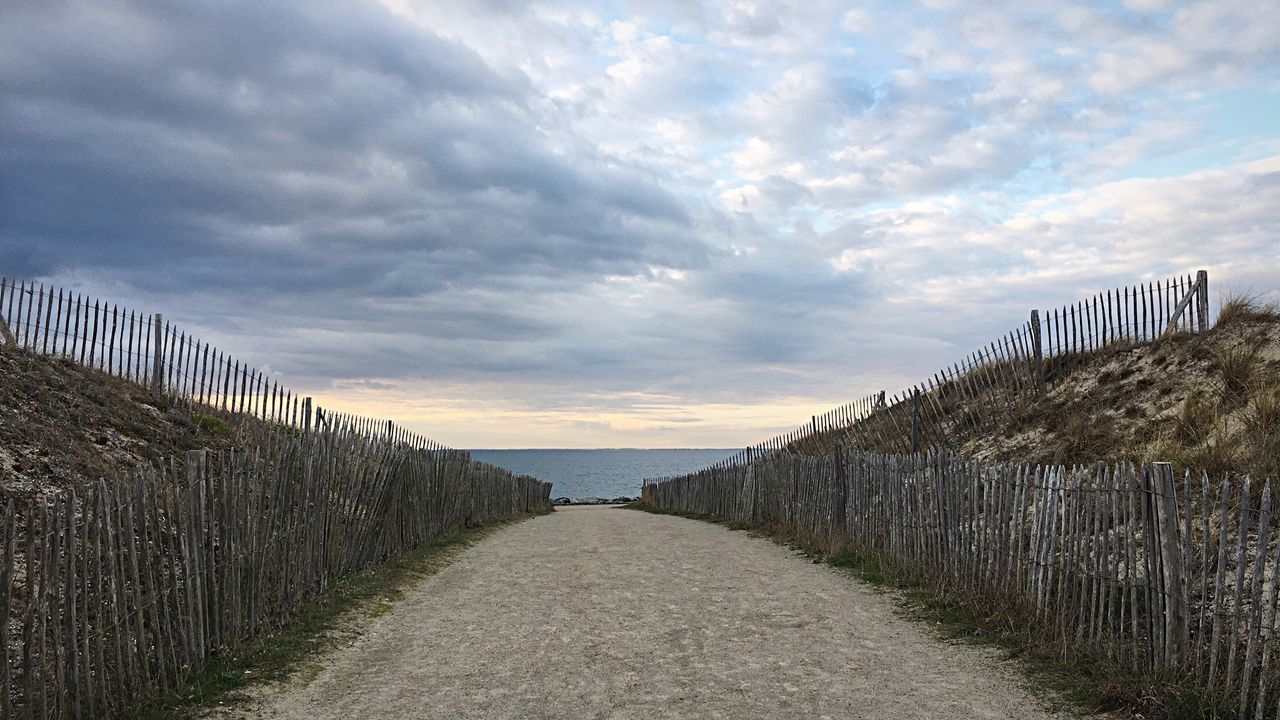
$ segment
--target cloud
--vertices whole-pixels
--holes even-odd
[[[1106,288],[1207,267],[1220,287],[1268,287],[1265,276],[1280,266],[1280,247],[1273,241],[1280,228],[1280,217],[1270,208],[1280,197],[1280,157],[1170,178],[1138,178],[1100,184],[1036,198],[997,222],[976,201],[925,202],[868,213],[855,222],[831,232],[827,242],[844,247],[835,265],[897,280],[884,290],[903,302],[976,315],[1018,303],[1063,301]],[[947,337],[943,326],[928,331]]]
[[[1209,267],[1216,286],[1268,287],[1277,271],[1277,126],[1240,97],[1276,98],[1280,18],[1272,5],[1243,2],[1083,6],[1033,2],[998,9],[930,3],[638,2],[282,2],[168,6],[108,0],[90,4],[21,4],[7,11],[0,42],[0,271],[70,285],[175,317],[186,327],[328,401],[375,414],[400,414],[454,444],[744,444],[851,397],[905,385],[1022,320],[1028,310],[1143,277]]]
[[[710,254],[684,204],[634,167],[554,133],[556,113],[516,70],[492,68],[467,47],[397,21],[384,10],[280,3],[144,12],[124,4],[101,3],[90,12],[31,5],[5,32],[2,179],[7,191],[0,215],[6,257],[24,259],[16,272],[40,275],[87,264],[155,290],[186,288],[192,276],[254,299],[301,292],[323,297],[336,287],[355,287],[375,295],[412,297],[461,283],[495,287],[539,278],[578,283],[601,272],[630,274],[651,266],[699,266]]]

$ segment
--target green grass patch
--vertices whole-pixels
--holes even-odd
[[[194,419],[197,426],[201,431],[216,435],[226,436],[231,434],[231,430],[228,424],[220,418],[201,414],[195,414]]]
[[[317,653],[335,645],[339,639],[332,631],[364,619],[381,617],[393,608],[393,604],[420,581],[448,565],[459,552],[500,528],[532,516],[520,516],[511,519],[492,521],[475,528],[454,530],[431,540],[419,547],[335,582],[323,593],[304,604],[298,614],[282,627],[231,648],[222,649],[183,686],[174,692],[141,705],[123,717],[133,720],[173,720],[190,717],[197,708],[235,702],[242,697],[238,692],[256,683],[281,680],[297,672],[304,684],[313,681],[324,668],[314,660]]]

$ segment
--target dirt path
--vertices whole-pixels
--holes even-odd
[[[895,617],[891,601],[823,565],[805,562],[775,543],[706,523],[611,508],[574,507],[507,528],[463,553],[453,565],[426,580],[350,645],[319,659],[324,669],[308,681],[262,691],[245,716],[307,720],[362,718],[644,718],[1040,718],[1047,713],[987,651],[944,643],[918,624]]]

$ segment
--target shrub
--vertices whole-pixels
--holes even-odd
[[[195,418],[196,423],[200,430],[217,435],[229,435],[231,431],[227,423],[220,419],[215,417],[205,415],[197,414]]]

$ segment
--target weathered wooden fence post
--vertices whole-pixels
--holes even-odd
[[[1188,611],[1184,588],[1185,559],[1179,531],[1179,515],[1176,494],[1176,485],[1172,465],[1167,462],[1154,463],[1154,475],[1151,487],[1153,494],[1161,577],[1156,579],[1160,582],[1164,610],[1163,645],[1165,649],[1164,660],[1168,667],[1176,667],[1185,656],[1184,642],[1186,635]]]
[[[912,388],[912,414],[910,431],[911,451],[914,454],[919,452],[920,424],[920,397],[918,388]]]
[[[745,451],[744,462],[744,480],[739,501],[738,520],[751,523],[755,523],[756,505],[756,483],[753,450],[749,446]]]
[[[17,346],[17,341],[6,321],[6,315],[5,296],[7,283],[7,279],[0,279],[0,337],[8,346]]]
[[[1199,270],[1197,274],[1197,331],[1202,332],[1207,329],[1208,321],[1209,304],[1208,285],[1208,276],[1206,270]]]
[[[153,367],[151,389],[154,394],[160,394],[164,391],[163,376],[163,314],[157,313],[152,317],[153,335]]]
[[[1030,323],[1033,358],[1032,378],[1041,394],[1045,392],[1044,358],[1042,340],[1041,324],[1038,310],[1032,309],[1030,317]]]
[[[1184,315],[1192,316],[1187,322],[1188,329],[1194,333],[1203,332],[1207,329],[1208,321],[1208,285],[1207,272],[1202,270],[1197,273],[1197,278],[1169,315],[1165,333],[1171,333],[1175,331]]]
[[[843,551],[847,548],[849,541],[849,535],[847,521],[848,494],[846,462],[844,444],[837,439],[833,444],[834,464],[834,494],[833,501],[828,509],[830,515],[829,552]]]

